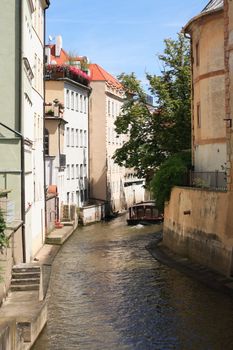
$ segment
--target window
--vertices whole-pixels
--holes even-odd
[[[74,147],[74,130],[75,129],[71,128],[71,146]]]
[[[112,102],[112,115],[114,118],[114,102]]]
[[[87,189],[85,189],[84,192],[84,200],[86,203],[88,198],[87,193]]]
[[[84,130],[84,147],[87,147],[87,132],[88,131]]]
[[[66,146],[69,147],[70,145],[70,129],[68,126],[66,129]]]
[[[196,45],[196,66],[199,66],[200,62],[200,53],[199,50],[200,52],[199,47],[199,42],[197,42]]]
[[[111,130],[109,126],[108,128],[108,143],[110,143],[111,139]]]
[[[84,198],[84,194],[82,190],[81,190],[80,194],[81,192],[81,201],[83,204]]]
[[[76,111],[80,110],[79,109],[79,96],[77,92],[76,94]]]
[[[83,97],[84,96],[80,95],[80,112],[83,112]]]
[[[76,129],[76,147],[79,147],[79,131],[80,130]]]
[[[111,114],[111,107],[110,100],[108,100],[108,116],[112,115]]]
[[[74,179],[75,178],[74,169],[74,164],[72,164],[71,169],[71,178]]]
[[[66,108],[69,109],[70,107],[70,92],[67,88],[66,93]]]
[[[87,99],[85,95],[84,97],[84,112],[86,115],[87,111]]]
[[[49,155],[49,134],[48,129],[45,128],[44,141],[44,147],[45,155]]]
[[[81,164],[80,167],[80,178],[83,178],[83,164]]]
[[[83,130],[80,130],[80,147],[83,147]]]
[[[72,192],[71,195],[71,203],[74,203],[74,192]]]
[[[80,178],[79,177],[79,166],[80,165],[76,164],[76,179]]]
[[[197,106],[197,127],[200,128],[201,126],[201,112],[200,103],[198,103]]]
[[[84,177],[87,177],[87,166],[88,165],[84,164]]]
[[[37,89],[38,79],[38,71],[37,66],[38,62],[37,60],[37,56],[35,53],[34,60],[34,88]]]
[[[79,191],[76,191],[76,202],[77,206],[79,206],[80,200],[80,198]]]
[[[70,194],[71,193],[67,192],[67,204],[69,204],[70,200]]]
[[[67,165],[67,180],[71,179],[70,178],[70,165]]]
[[[71,109],[74,110],[74,93],[72,90],[71,95]]]

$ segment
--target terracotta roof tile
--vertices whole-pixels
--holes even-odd
[[[97,64],[90,64],[89,67],[91,74],[91,80],[94,81],[104,81],[108,83],[110,85],[112,85],[117,88],[122,88],[122,86],[118,80],[109,73],[102,68],[102,67]]]

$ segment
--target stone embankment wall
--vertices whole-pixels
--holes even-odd
[[[165,211],[164,230],[163,243],[174,252],[190,258],[217,271],[226,275],[233,275],[232,249],[233,245],[233,212],[232,208],[233,198],[233,193],[220,192],[216,192],[200,189],[175,187],[171,194],[170,202],[166,204]]]

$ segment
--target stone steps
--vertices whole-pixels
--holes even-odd
[[[13,285],[39,285],[40,283],[40,277],[38,278],[23,278],[25,279],[19,278],[14,278],[12,281],[14,282],[10,284]]]
[[[25,265],[19,264],[21,265],[15,266],[14,266],[12,270],[11,289],[12,292],[33,291],[39,291],[40,289],[40,283],[41,271],[40,266],[32,265],[29,264]]]
[[[21,291],[19,292],[26,291],[39,291],[40,287],[38,283],[38,285],[32,284],[23,284],[25,285],[21,284],[23,285],[11,285],[11,289],[12,293],[14,290],[14,292]]]
[[[40,278],[40,271],[38,272],[26,272],[14,273],[13,271],[12,275],[12,279],[28,279],[33,278],[31,279]]]

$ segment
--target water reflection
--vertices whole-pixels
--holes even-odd
[[[83,350],[160,349],[217,349],[233,349],[233,300],[228,297],[217,293],[169,268],[162,265],[152,258],[145,249],[145,245],[154,238],[160,227],[156,226],[138,229],[125,226],[125,218],[120,218],[110,223],[103,223],[77,230],[68,242],[63,246],[54,263],[49,294],[49,317],[48,324],[33,350],[69,350],[78,349]]]

